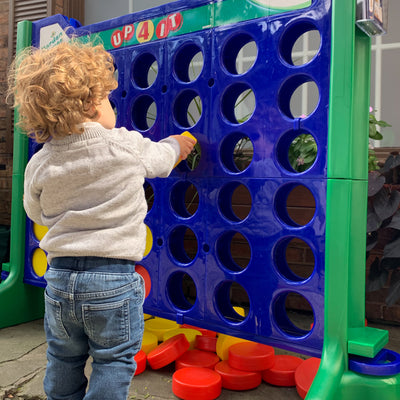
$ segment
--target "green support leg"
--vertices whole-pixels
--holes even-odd
[[[389,338],[386,331],[365,327],[365,261],[367,190],[368,120],[370,72],[370,39],[355,28],[355,1],[343,0],[332,0],[332,46],[330,100],[326,226],[325,283],[325,315],[324,344],[320,367],[306,398],[308,400],[396,400],[400,398],[400,374],[388,377],[362,375],[349,370],[349,354],[355,354],[371,358],[385,346]]]
[[[13,174],[12,183],[12,205],[11,220],[10,253],[10,260],[9,264],[4,264],[3,270],[9,271],[8,277],[0,283],[0,328],[9,326],[33,320],[43,317],[44,310],[43,289],[23,283],[24,271],[25,245],[25,229],[26,217],[23,208],[23,186],[24,172],[27,161],[28,153],[28,139],[16,128],[14,134]],[[17,53],[24,48],[31,45],[31,31],[32,23],[25,21],[18,23],[17,40]],[[16,111],[15,116],[15,122],[17,122],[18,116]]]

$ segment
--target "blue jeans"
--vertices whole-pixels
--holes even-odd
[[[45,318],[44,323],[48,346],[47,355],[48,362],[44,382],[44,389],[48,400],[98,400],[103,399],[126,400],[132,378],[136,369],[134,355],[140,350],[144,326],[143,316],[144,282],[141,276],[136,272],[133,261],[90,257],[60,257],[52,260],[50,267],[45,276],[47,283],[45,294]],[[92,372],[88,389],[84,368],[89,355],[93,357]]]

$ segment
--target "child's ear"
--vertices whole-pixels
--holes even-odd
[[[101,114],[98,107],[92,102],[88,105],[87,109],[86,114],[89,120],[95,121],[99,118]]]
[[[96,121],[100,118],[102,114],[101,109],[100,107],[93,106],[93,117],[92,119]]]

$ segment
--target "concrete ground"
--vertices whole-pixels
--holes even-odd
[[[0,329],[0,399],[8,399],[41,400],[45,399],[42,385],[46,364],[46,343],[43,328],[43,320],[38,320],[12,327]],[[159,400],[178,399],[172,392],[172,374],[174,370],[173,364],[155,372],[148,367],[145,372],[135,377],[131,386],[129,399],[142,400]],[[264,382],[256,389],[244,392],[236,392],[224,389],[218,400],[241,400],[245,399],[258,400],[299,400],[300,398],[295,388],[274,387]],[[389,330],[389,343],[386,347],[400,353],[400,326],[385,326],[369,323],[371,326]],[[90,374],[90,366],[87,366],[87,373]]]

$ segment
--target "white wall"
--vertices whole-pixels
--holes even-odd
[[[124,15],[129,13],[129,5],[127,0],[85,0],[85,18],[84,25],[88,25],[105,20]]]
[[[85,0],[85,25],[86,25],[116,17],[130,13],[139,11],[159,6],[171,2],[167,0],[110,0]]]
[[[382,132],[384,138],[381,142],[377,142],[377,145],[395,147],[400,147],[400,23],[400,0],[391,0],[389,6],[388,34],[377,38],[373,40],[371,74],[371,106],[377,110],[376,115],[378,119],[384,120],[392,125],[392,127],[383,129]]]

